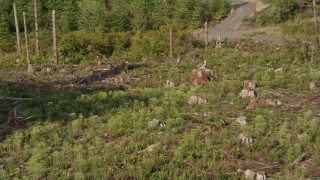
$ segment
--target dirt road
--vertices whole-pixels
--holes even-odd
[[[244,30],[240,30],[241,28],[243,18],[252,16],[255,12],[255,7],[247,0],[231,0],[230,3],[232,9],[233,7],[234,12],[221,22],[213,27],[208,29],[209,36],[209,40],[216,39],[220,35],[222,39],[238,39],[246,37],[249,37],[255,40],[261,41],[265,41],[277,43],[281,42],[283,40],[282,37],[274,35],[266,34],[266,32],[271,32],[276,31],[279,29],[274,27],[262,28],[257,28]],[[204,38],[205,34],[203,29],[197,30],[194,34],[195,36]]]

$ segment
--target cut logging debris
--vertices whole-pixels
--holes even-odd
[[[190,75],[189,74],[189,79],[191,80],[194,85],[208,85],[210,81],[212,81],[216,79],[217,77],[215,73],[211,70],[207,68],[206,69],[207,59],[205,59],[204,62],[198,65],[197,64],[197,69],[193,69]]]
[[[22,52],[20,40],[20,33],[19,29],[18,20],[17,12],[15,3],[14,2],[13,7],[15,22],[16,33],[17,39],[17,51],[18,55],[20,55],[21,57]]]
[[[33,73],[33,68],[31,64],[30,51],[29,52],[28,39],[27,25],[26,22],[26,14],[27,13],[23,12],[24,26],[25,41],[26,51],[27,59],[28,69],[28,73],[31,74]]]
[[[8,119],[5,125],[10,128],[17,128],[22,126],[25,125],[24,118],[19,115],[20,114],[18,108],[19,107],[16,107],[14,108],[10,111]]]
[[[33,99],[27,98],[20,98],[4,97],[0,97],[0,107],[8,108],[13,105],[17,106],[13,108],[9,113],[8,119],[6,123],[1,127],[11,128],[9,129],[16,128],[20,127],[26,124],[25,123],[24,121],[30,118],[24,118],[19,115],[20,114],[19,111],[18,107],[20,103],[27,101],[31,101]],[[1,135],[1,131],[0,133]]]
[[[57,38],[56,23],[56,21],[55,10],[53,10],[52,14],[52,18],[53,34],[53,49],[54,53],[53,51],[54,55],[54,64],[57,65],[59,64],[59,58],[57,44],[58,46]]]
[[[37,6],[37,0],[34,0],[34,10],[35,26],[35,37],[36,49],[36,53],[38,56],[40,52],[39,41],[39,36],[38,21]]]
[[[124,71],[131,70],[142,67],[146,67],[150,65],[149,63],[144,61],[144,62],[139,63],[135,63],[125,62],[115,65],[111,65],[110,63],[106,69],[100,69],[93,71],[91,77],[96,78],[101,78],[110,77],[115,75],[120,74]]]

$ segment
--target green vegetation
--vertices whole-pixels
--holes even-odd
[[[41,52],[39,56],[35,55],[34,39],[33,0],[16,2],[19,15],[20,30],[22,25],[21,12],[27,11],[32,59],[35,71],[32,75],[26,73],[26,57],[16,55],[12,0],[1,0],[0,5],[0,125],[0,179],[243,179],[245,170],[249,169],[255,172],[264,172],[269,179],[303,179],[320,177],[320,148],[319,89],[309,90],[310,81],[320,82],[319,55],[317,49],[297,41],[284,42],[279,45],[254,42],[247,39],[223,42],[222,48],[216,49],[212,40],[206,52],[203,41],[192,36],[191,31],[202,26],[205,21],[220,21],[228,12],[227,0],[196,1],[189,0],[39,0],[39,17]],[[286,20],[307,14],[297,14],[296,1],[269,0],[274,6],[262,13],[271,13],[255,21],[256,25],[286,21],[282,26],[285,33],[309,33],[310,29],[297,26],[298,20]],[[51,39],[51,12],[54,8],[58,15],[60,65],[52,66]],[[191,78],[193,70],[205,60],[207,69],[213,71],[212,80],[203,85],[195,85]],[[258,83],[258,99],[255,105],[248,99],[239,98],[245,80],[252,80]],[[169,58],[169,31],[172,27],[173,34],[174,59]],[[195,105],[187,104],[190,96],[200,96],[206,103]],[[279,100],[283,103],[275,108],[264,103],[269,99]],[[30,98],[24,102],[6,101],[1,97]],[[252,144],[247,145],[239,140],[240,134],[251,139]],[[235,120],[239,117],[245,117],[245,125],[241,125]],[[168,80],[173,81],[176,87],[166,86]],[[19,124],[5,123],[12,118]],[[258,36],[262,33],[251,33],[248,37]],[[245,17],[246,22],[253,20]],[[130,69],[128,64],[135,64]]]
[[[205,53],[202,49],[198,49],[201,56],[192,62],[187,54],[183,56],[179,64],[168,62],[155,62],[150,66],[125,72],[132,77],[139,77],[140,81],[126,89],[107,86],[101,89],[85,90],[86,84],[83,90],[57,90],[53,93],[46,91],[38,80],[29,75],[25,81],[32,84],[40,84],[29,89],[23,85],[17,86],[7,84],[0,94],[17,97],[31,97],[33,101],[23,103],[20,108],[24,117],[36,115],[29,123],[27,127],[16,131],[4,138],[1,144],[0,179],[25,178],[41,179],[46,178],[74,179],[149,178],[156,179],[175,178],[188,179],[192,178],[239,179],[244,175],[236,170],[240,168],[251,168],[265,172],[268,177],[284,179],[299,179],[319,177],[320,153],[318,144],[320,143],[319,124],[319,104],[315,97],[318,92],[309,92],[308,87],[310,80],[320,82],[319,61],[310,62],[310,54],[306,54],[292,43],[278,47],[273,45],[256,44],[251,47],[245,40],[240,42],[229,42],[227,47],[220,49],[210,49],[209,53]],[[207,67],[217,74],[217,79],[206,86],[192,86],[188,79],[190,73],[202,59],[207,59]],[[247,79],[255,80],[259,86],[259,102],[257,108],[246,110],[248,101],[237,96],[242,88],[242,82]],[[255,139],[255,144],[247,147],[239,142],[237,136],[244,131]],[[188,98],[194,95],[202,96],[209,103],[191,106],[187,104]],[[270,98],[276,98],[285,103],[277,108],[265,106],[264,101]],[[149,127],[148,123],[153,119],[159,119],[166,123],[165,127]],[[246,116],[248,121],[246,126],[237,125],[234,118]],[[174,88],[164,87],[167,79],[173,80],[178,86]],[[292,164],[302,153],[307,153],[301,161],[292,166]],[[57,77],[48,75],[41,77],[53,82]],[[241,49],[235,50],[236,44],[240,44]],[[208,116],[203,116],[203,112],[209,112]],[[279,68],[284,68],[279,72],[274,70]],[[15,78],[4,76],[10,80]]]
[[[41,55],[33,58],[38,60],[37,64],[41,63],[48,63],[52,61],[52,57],[46,56],[52,52],[48,45],[52,42],[50,34],[51,32],[51,14],[52,10],[56,10],[57,16],[58,35],[61,40],[59,44],[59,51],[62,55],[61,59],[63,63],[78,63],[84,60],[93,58],[91,56],[118,57],[120,52],[124,57],[125,52],[132,51],[139,51],[142,49],[157,54],[167,55],[168,51],[164,45],[149,39],[151,34],[156,39],[168,38],[169,27],[173,28],[177,38],[183,33],[189,34],[190,30],[201,27],[206,20],[211,21],[218,21],[227,15],[228,5],[226,0],[200,1],[188,0],[170,0],[166,1],[160,0],[114,0],[110,1],[98,0],[58,0],[38,0],[38,7],[41,49]],[[12,6],[14,0],[2,0],[0,7],[0,54],[11,54],[16,51],[15,42],[15,30]],[[29,28],[31,51],[33,55],[35,51],[34,36],[33,0],[16,2],[19,19],[20,31],[23,32],[23,20],[21,15],[24,10],[27,14],[27,27]],[[10,62],[10,57],[0,57],[0,60]],[[138,59],[142,57],[138,56],[131,58]]]
[[[254,21],[256,26],[268,25],[272,24],[273,25],[285,22],[289,20],[295,19],[297,15],[299,20],[299,24],[307,19],[308,19],[312,17],[312,0],[301,1],[293,0],[265,0],[261,1],[263,2],[270,5],[269,7],[261,12],[260,12],[253,17],[251,18],[246,18],[243,20],[247,22],[250,21]],[[299,29],[306,29],[300,24]],[[304,35],[308,35],[308,33],[304,33]],[[301,19],[301,17],[303,17],[306,19]],[[291,29],[297,29],[293,27],[292,27]]]

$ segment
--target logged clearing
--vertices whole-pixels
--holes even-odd
[[[0,179],[76,179],[253,179],[257,180],[274,179],[320,179],[320,81],[319,26],[317,20],[317,1],[273,0],[205,0],[130,0],[99,0],[29,1],[15,3],[11,0],[0,0]],[[196,30],[204,26],[205,30]]]
[[[293,179],[318,178],[320,170],[320,137],[319,133],[320,115],[319,107],[320,101],[317,85],[320,81],[319,58],[313,54],[301,50],[300,46],[290,43],[279,46],[245,41],[228,42],[222,49],[211,49],[207,52],[195,51],[196,56],[185,55],[181,57],[178,63],[170,60],[154,62],[148,60],[142,63],[128,63],[112,64],[104,61],[78,66],[58,66],[53,68],[45,67],[36,71],[34,75],[27,75],[22,72],[16,77],[9,71],[2,74],[6,81],[1,81],[1,96],[0,101],[3,127],[1,126],[2,139],[0,145],[0,179],[28,178],[35,179],[141,179],[145,178],[158,179],[176,178],[185,179],[238,179],[254,177],[260,178]],[[13,99],[7,97],[22,98]]]

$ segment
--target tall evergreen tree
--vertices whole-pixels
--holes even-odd
[[[63,4],[62,21],[62,30],[66,32],[71,31],[77,30],[79,26],[78,21],[79,8],[78,1],[76,0],[65,0]]]
[[[155,1],[157,0],[133,0],[131,6],[131,11],[133,15],[133,20],[134,28],[138,30],[148,30],[152,29],[152,19],[151,17],[155,7]]]
[[[204,6],[203,8],[201,4],[196,4],[196,6],[195,6],[192,14],[191,25],[192,28],[197,28],[201,26],[203,22],[203,16]]]
[[[9,38],[10,34],[9,29],[9,25],[6,19],[4,14],[1,14],[0,17],[0,40],[7,40]]]
[[[79,18],[79,22],[80,28],[87,29],[91,31],[99,32],[103,32],[104,31],[108,28],[106,23],[107,17],[107,10],[104,4],[105,3],[100,0],[82,0],[79,5],[80,9]]]
[[[111,29],[115,31],[126,31],[131,29],[131,22],[132,16],[127,5],[127,4],[126,0],[115,0],[112,8],[111,17]]]

